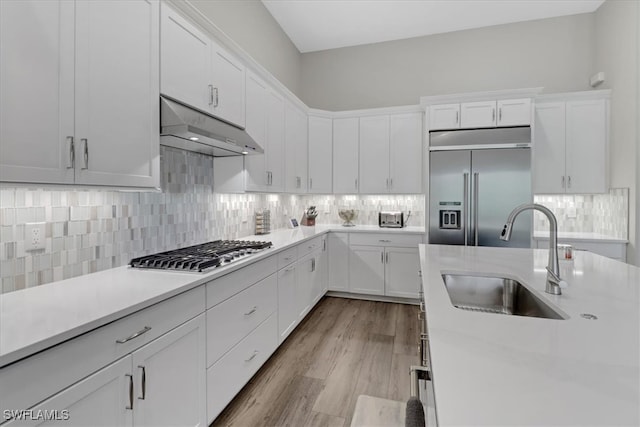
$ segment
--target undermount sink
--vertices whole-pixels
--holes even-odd
[[[511,278],[476,276],[457,274],[443,274],[442,276],[452,304],[456,308],[469,311],[510,315],[534,317],[550,319],[564,320],[563,316],[558,313],[541,299],[519,282]]]

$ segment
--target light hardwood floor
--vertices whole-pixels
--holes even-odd
[[[226,426],[252,427],[269,426],[313,427],[318,426],[349,426],[357,399],[361,394],[403,401],[409,398],[409,366],[419,364],[417,306],[337,298],[325,297],[288,338],[213,423],[213,427]]]

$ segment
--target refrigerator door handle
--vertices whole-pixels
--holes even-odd
[[[479,173],[475,172],[473,177],[474,181],[473,200],[473,207],[472,205],[474,222],[473,224],[474,232],[474,246],[478,246],[478,203],[479,195],[478,197],[479,185]]]
[[[467,246],[468,244],[468,238],[467,231],[466,227],[468,219],[468,212],[469,190],[469,173],[463,173],[463,210],[462,227],[462,231],[464,235],[464,245]]]

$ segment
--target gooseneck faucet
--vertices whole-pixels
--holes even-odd
[[[561,288],[567,286],[567,283],[560,278],[559,265],[557,247],[557,221],[552,211],[542,205],[536,204],[523,204],[516,207],[509,215],[499,238],[504,241],[509,241],[511,237],[512,233],[513,224],[517,216],[522,212],[526,210],[537,210],[543,213],[548,219],[550,227],[549,251],[548,264],[546,268],[547,272],[546,288],[545,292],[556,295],[561,295]]]

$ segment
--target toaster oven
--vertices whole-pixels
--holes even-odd
[[[405,226],[407,218],[403,212],[379,212],[379,227],[388,228],[401,228]]]

